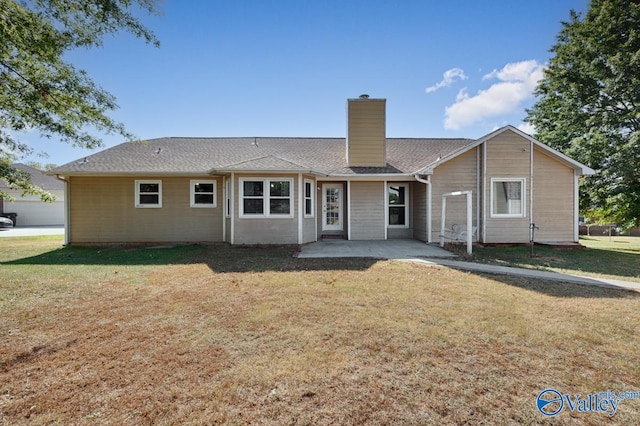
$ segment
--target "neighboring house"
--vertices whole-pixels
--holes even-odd
[[[60,180],[52,176],[47,175],[38,169],[19,163],[15,163],[11,167],[30,173],[32,183],[56,196],[54,202],[43,202],[39,196],[31,195],[22,196],[22,189],[9,187],[3,180],[0,180],[0,189],[15,199],[14,201],[4,200],[0,199],[0,214],[17,213],[17,219],[16,221],[18,226],[39,226],[64,225],[65,221],[64,208],[64,183]]]
[[[546,146],[512,126],[501,128],[479,139],[386,138],[386,99],[371,99],[364,95],[347,101],[347,138],[163,138],[122,144],[57,168],[50,172],[66,180],[67,243],[227,242],[234,244],[302,244],[329,237],[357,240],[383,240],[395,238],[410,238],[426,241],[437,241],[440,234],[442,194],[454,191],[471,191],[474,240],[489,243],[524,243],[529,241],[530,223],[537,224],[536,242],[578,242],[578,188],[580,176],[594,173],[591,169]],[[464,196],[447,198],[446,227],[466,223],[467,210]]]

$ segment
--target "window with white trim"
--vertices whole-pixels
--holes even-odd
[[[389,227],[409,227],[409,186],[406,184],[388,184],[388,223]]]
[[[240,178],[240,217],[293,217],[293,179],[274,178],[270,179]]]
[[[314,198],[315,200],[314,193],[315,195],[314,186],[314,181],[305,179],[304,182],[304,218],[314,218]]]
[[[162,180],[135,180],[135,208],[162,208]]]
[[[525,186],[526,178],[491,178],[491,216],[499,218],[518,218],[525,217],[525,196],[526,188]]]
[[[225,209],[226,217],[230,217],[231,215],[231,179],[227,177],[226,184],[226,194]]]
[[[213,208],[217,207],[216,196],[217,188],[217,184],[215,180],[190,180],[190,206],[196,208]]]

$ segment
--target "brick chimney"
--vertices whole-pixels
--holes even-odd
[[[372,99],[367,95],[362,95],[356,99],[347,99],[347,131],[346,148],[347,162],[350,167],[381,167],[386,165],[386,99]]]

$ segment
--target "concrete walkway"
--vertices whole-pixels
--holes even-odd
[[[303,246],[297,257],[302,258],[356,257],[363,257],[385,259],[409,259],[455,257],[456,255],[445,250],[435,245],[428,244],[415,240],[404,239],[400,240],[372,241],[350,241],[339,239],[327,239],[311,243]]]
[[[519,276],[529,278],[564,282],[583,285],[593,285],[602,287],[627,290],[640,292],[640,282],[635,282],[571,274],[566,274],[549,271],[493,265],[477,263],[460,261],[449,259],[413,259],[409,261],[423,263],[429,265],[438,265],[457,269],[490,274]]]
[[[26,227],[16,226],[18,227],[6,228],[0,228],[0,238],[5,237],[18,237],[31,236],[54,235],[64,235],[64,226],[42,226]]]
[[[335,240],[323,240],[302,246],[298,258],[362,257],[385,259],[391,259],[414,262],[432,266],[442,266],[457,269],[489,274],[519,276],[528,278],[564,282],[583,285],[589,285],[640,292],[640,283],[628,281],[560,273],[540,270],[492,265],[455,260],[456,255],[445,250],[436,245],[428,244],[415,240],[359,241]]]

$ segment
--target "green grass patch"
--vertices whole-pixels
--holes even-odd
[[[640,318],[640,294],[631,292],[504,276],[488,276],[421,264],[367,259],[295,259],[292,247],[185,246],[159,249],[124,247],[61,247],[61,240],[47,239],[14,239],[12,247],[0,246],[0,424],[342,424],[541,424],[547,420],[536,410],[535,400],[539,391],[551,387],[565,393],[584,394],[601,391],[635,391],[640,380],[638,341]],[[634,424],[640,415],[640,400],[623,401],[612,420],[603,414],[562,412],[553,424]]]
[[[462,245],[448,245],[449,249],[458,252],[465,260],[507,266],[511,266],[601,277],[640,282],[640,237],[592,237],[580,237],[580,243],[586,248],[580,249],[554,248],[542,245],[535,245],[534,257],[530,257],[530,246],[524,246],[502,247],[503,246],[474,247],[472,256],[467,256]]]

